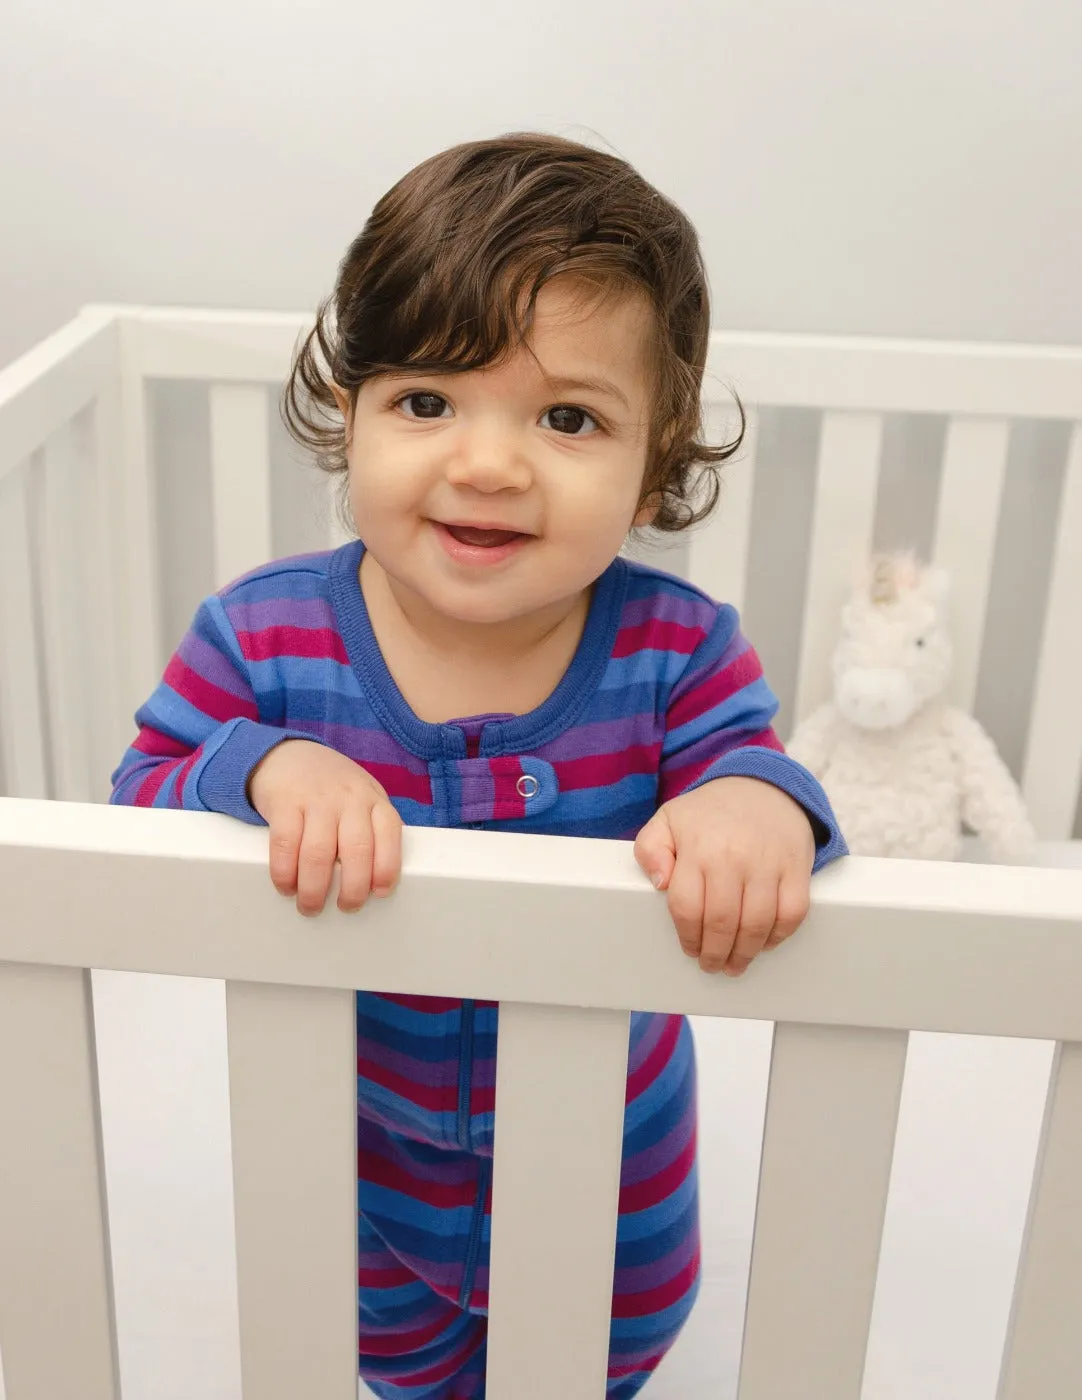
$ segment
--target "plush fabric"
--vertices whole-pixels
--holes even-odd
[[[789,744],[789,752],[823,783],[852,854],[950,860],[959,857],[964,828],[980,836],[988,857],[1000,863],[1031,863],[1035,856],[1035,837],[1019,789],[987,733],[973,717],[942,699],[953,660],[948,615],[948,581],[941,571],[921,566],[910,554],[877,556],[843,611],[841,640],[834,656],[834,697],[799,725]]]

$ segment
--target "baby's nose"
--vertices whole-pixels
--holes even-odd
[[[530,485],[533,475],[529,461],[515,435],[490,431],[472,434],[449,463],[447,475],[451,484],[489,493],[504,490],[524,491]]]

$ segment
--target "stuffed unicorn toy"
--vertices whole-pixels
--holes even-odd
[[[993,862],[1025,864],[1034,858],[1035,837],[1019,790],[987,733],[972,716],[946,702],[942,695],[950,674],[952,650],[947,621],[947,578],[940,570],[921,565],[911,553],[875,556],[863,584],[857,588],[844,609],[842,636],[833,660],[834,697],[797,727],[788,751],[823,782],[852,854],[950,860],[960,854],[963,825],[977,834]]]

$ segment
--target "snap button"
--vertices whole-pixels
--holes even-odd
[[[517,779],[516,790],[521,798],[528,800],[536,795],[540,787],[538,779],[533,774],[523,774]]]

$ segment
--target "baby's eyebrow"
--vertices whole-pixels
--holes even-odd
[[[553,391],[560,392],[588,391],[616,399],[629,411],[631,406],[626,396],[620,388],[612,382],[602,377],[556,376],[546,376],[546,383]]]

